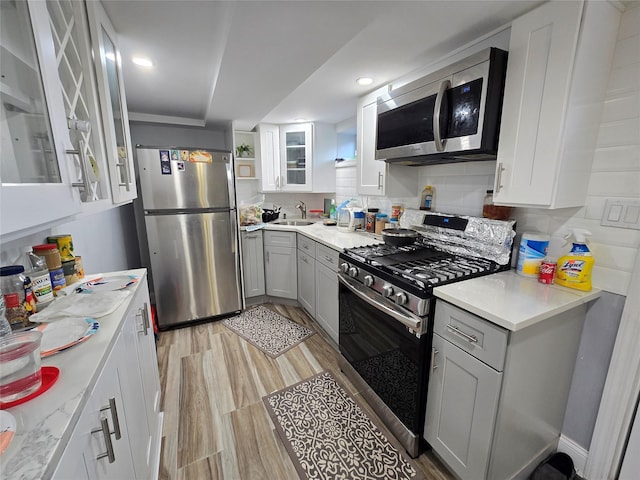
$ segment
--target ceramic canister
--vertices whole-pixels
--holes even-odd
[[[520,243],[516,271],[519,274],[526,276],[537,277],[540,271],[540,265],[546,256],[548,249],[550,237],[544,234],[532,232],[524,232],[522,236]]]

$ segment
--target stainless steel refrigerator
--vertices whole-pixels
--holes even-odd
[[[197,321],[227,315],[242,310],[242,302],[239,247],[232,157],[231,152],[198,149],[185,147],[160,147],[138,146],[136,150],[141,200],[150,261],[151,279],[159,329],[166,329]]]

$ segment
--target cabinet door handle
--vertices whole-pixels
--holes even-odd
[[[432,347],[431,358],[431,360],[432,372],[436,370],[438,367],[439,366],[435,364],[435,356],[440,352],[434,347]]]
[[[149,317],[148,312],[148,306],[146,302],[145,301],[143,308],[141,309],[142,311],[143,326],[144,336],[148,335],[148,332],[150,325]]]
[[[270,260],[270,253],[268,250],[266,253],[266,262],[268,263]]]
[[[95,458],[98,460],[107,457],[110,464],[115,462],[115,454],[112,443],[110,435],[108,421],[106,417],[102,416],[100,420],[101,427],[96,429],[91,430],[92,435],[101,431],[103,434],[106,450],[106,452],[100,454]]]
[[[332,258],[326,255],[323,255],[324,259],[331,263],[334,263]]]
[[[496,194],[500,191],[503,186],[502,183],[502,173],[505,169],[502,162],[499,162],[497,166],[497,173],[496,184],[494,189]]]
[[[119,181],[119,186],[125,187],[127,192],[131,191],[130,190],[130,186],[131,182],[130,177],[128,156],[121,161],[116,162],[115,166],[119,169],[124,169],[124,181]]]
[[[467,340],[470,343],[477,343],[478,341],[477,337],[473,335],[468,334],[464,332],[454,325],[448,324],[447,329],[451,332],[460,336]]]
[[[87,201],[92,201],[93,199],[92,191],[87,167],[86,163],[85,150],[85,146],[84,142],[81,138],[78,142],[78,150],[66,150],[66,153],[72,155],[78,155],[80,159],[80,166],[82,181],[72,183],[72,187],[79,188],[83,189],[86,195]]]
[[[383,186],[383,174],[382,172],[378,172],[378,184],[377,186],[378,190],[382,190]]]
[[[101,408],[100,411],[104,411],[109,410],[111,411],[112,419],[114,427],[114,431],[109,433],[115,434],[115,439],[118,440],[121,438],[121,432],[116,404],[115,397],[112,397],[108,399],[109,405]]]

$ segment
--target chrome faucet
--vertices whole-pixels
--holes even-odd
[[[294,207],[300,209],[302,215],[302,219],[306,219],[306,206],[304,202],[300,201],[299,201],[297,205]]]

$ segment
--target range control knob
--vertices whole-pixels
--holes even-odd
[[[347,273],[349,269],[349,264],[345,262],[343,262],[342,264],[341,262],[340,268],[343,273]]]
[[[353,278],[357,277],[358,275],[358,269],[355,267],[350,267],[348,270],[348,275]]]
[[[396,303],[399,305],[404,305],[406,304],[408,300],[407,296],[404,292],[400,292],[395,295],[395,297]]]
[[[374,283],[375,281],[373,276],[371,275],[366,275],[364,278],[364,283],[367,287],[371,287]]]
[[[388,298],[392,296],[394,292],[393,287],[390,285],[385,285],[382,290],[383,292],[383,296]]]

